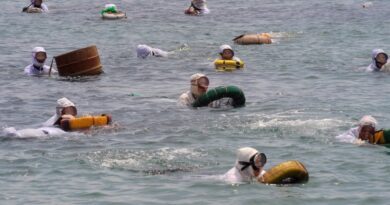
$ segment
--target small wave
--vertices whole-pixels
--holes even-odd
[[[89,163],[105,168],[122,169],[134,172],[138,172],[150,175],[157,175],[174,173],[179,172],[190,172],[198,168],[203,166],[201,158],[206,155],[204,152],[197,150],[185,148],[180,148],[176,149],[172,148],[163,148],[156,150],[143,150],[139,151],[123,150],[111,150],[99,151],[87,154],[86,158]]]
[[[337,126],[344,122],[343,121],[335,119],[315,119],[299,120],[301,119],[291,120],[279,119],[275,118],[277,119],[272,119],[268,120],[266,119],[260,120],[257,122],[251,124],[250,127],[252,129],[263,128],[284,127],[312,127],[318,129],[326,129],[331,128]]]

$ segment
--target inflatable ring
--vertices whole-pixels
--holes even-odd
[[[201,107],[208,106],[208,104],[216,100],[227,97],[233,99],[233,107],[240,107],[245,105],[245,101],[246,101],[243,91],[239,88],[235,86],[222,86],[211,89],[199,97],[192,105],[194,107]]]
[[[69,131],[81,129],[86,129],[91,127],[92,126],[102,126],[106,125],[111,124],[112,118],[110,115],[107,115],[103,114],[99,116],[86,116],[73,119],[67,119],[61,120],[60,125],[61,128],[66,131]]]
[[[272,43],[271,36],[269,33],[263,33],[259,34],[245,34],[238,36],[237,37],[233,39],[234,43],[243,45],[256,44],[270,44]]]
[[[242,68],[244,67],[244,63],[243,61],[227,60],[216,60],[214,61],[215,69],[218,71],[231,71]]]
[[[266,172],[259,181],[266,184],[285,184],[300,183],[304,183],[308,181],[309,177],[309,176],[308,172],[303,164],[298,161],[287,161],[282,163],[281,163],[273,167]]]
[[[43,9],[35,7],[30,6],[30,7],[27,8],[26,12],[29,13],[43,13]]]
[[[126,16],[127,18],[126,13],[120,12],[120,11],[116,13],[111,13],[107,12],[103,13],[102,16],[103,19],[107,19],[112,20],[126,18]]]

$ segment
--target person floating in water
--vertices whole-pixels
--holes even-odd
[[[184,93],[179,97],[178,104],[184,106],[192,106],[193,103],[201,96],[207,92],[209,84],[209,80],[207,76],[201,73],[195,73],[197,74],[193,74],[190,78],[190,90]],[[218,100],[211,102],[208,106],[212,108],[231,107],[234,103],[233,99],[231,98],[225,97],[227,98],[222,98]]]
[[[61,120],[68,119],[75,119],[75,118],[77,115],[77,109],[74,103],[72,102],[68,99],[64,97],[57,100],[57,102],[56,113],[48,120],[43,124],[46,126],[60,126],[60,124]]]
[[[230,183],[237,183],[257,181],[267,172],[263,168],[267,161],[266,155],[253,148],[249,147],[245,147],[237,150],[237,159],[235,163],[235,166],[222,176],[223,180]]]
[[[366,142],[372,144],[390,144],[390,130],[377,129],[377,120],[373,117],[369,115],[366,115],[361,118],[357,127],[352,128],[348,131],[340,135],[336,136],[336,140],[337,139],[343,142],[354,143],[361,144],[359,143]]]
[[[24,70],[24,73],[28,75],[33,75],[38,76],[45,75],[49,74],[50,70],[50,67],[44,64],[47,58],[46,52],[44,48],[42,47],[34,47],[32,51],[32,64],[28,65]]]
[[[46,7],[46,3],[45,5],[42,0],[31,0],[31,4],[28,6],[24,8],[23,7],[23,12],[28,12],[29,9],[41,9],[42,12],[47,12],[49,11],[47,5]]]
[[[206,0],[192,0],[191,3],[191,4],[188,9],[185,10],[185,14],[190,15],[199,15],[208,14],[210,12],[208,8],[207,7]]]
[[[368,66],[366,70],[369,71],[384,71],[383,69],[384,65],[386,65],[388,61],[388,55],[383,51],[385,50],[379,49],[374,49],[372,52],[372,63]]]
[[[157,48],[153,48],[147,45],[138,45],[136,50],[137,52],[137,57],[140,58],[144,59],[150,56],[161,57],[166,57],[168,56],[168,52]]]
[[[215,60],[228,60],[241,61],[239,57],[234,56],[234,52],[231,46],[229,45],[225,44],[220,46],[219,51],[220,57]]]

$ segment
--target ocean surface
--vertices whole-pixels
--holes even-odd
[[[86,133],[74,132],[62,136],[17,138],[0,135],[0,204],[252,204],[282,205],[287,204],[390,204],[390,149],[382,146],[347,144],[337,141],[334,137],[356,125],[361,116],[369,114],[377,118],[380,128],[390,128],[390,73],[368,73],[363,70],[371,63],[371,50],[378,47],[390,52],[390,7],[387,0],[374,0],[369,8],[363,8],[360,0],[211,0],[207,3],[211,13],[202,17],[187,16],[182,13],[189,5],[189,1],[125,0],[101,1],[51,0],[46,2],[50,10],[48,14],[30,14],[20,12],[30,1],[3,0],[0,16],[0,128],[12,127],[16,129],[37,128],[55,112],[56,100],[64,96],[75,102],[80,114],[111,113],[115,125],[114,129],[93,129]],[[236,149],[247,146],[253,147],[268,155],[266,169],[288,160],[300,160],[310,172],[310,181],[304,185],[276,186],[257,183],[233,185],[218,179],[234,165]],[[99,76],[68,79],[56,76],[48,77],[30,77],[23,74],[23,70],[31,61],[31,49],[36,46],[44,46],[48,54],[46,64],[50,65],[51,57],[90,45],[97,45],[105,73]],[[198,71],[207,74],[211,82],[210,88],[222,85],[236,85],[244,90],[247,101],[246,106],[238,109],[189,109],[176,105],[179,95],[188,90],[190,76]],[[232,44],[236,54],[247,64],[244,70],[230,73],[216,72],[210,64],[217,56],[219,45]],[[270,32],[275,36],[275,43],[268,45],[233,45],[232,39],[240,34]],[[162,49],[175,52],[167,58],[137,59],[135,49],[138,44],[145,44]],[[106,3],[114,3],[129,16],[126,20],[106,21],[101,19],[99,13]]]

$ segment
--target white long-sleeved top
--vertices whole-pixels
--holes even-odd
[[[242,176],[239,171],[236,167],[234,167],[232,168],[222,176],[222,180],[231,183],[235,183],[250,182],[256,179],[255,177],[246,176]],[[265,170],[262,170],[258,178],[263,176],[266,172]]]
[[[180,96],[178,100],[178,104],[182,106],[192,106],[192,105],[195,101],[196,100],[190,91],[187,91]],[[232,98],[221,98],[221,99],[211,102],[208,106],[213,108],[230,107],[232,106],[234,102]]]
[[[359,135],[359,127],[354,127],[356,128],[352,128],[346,132],[337,136],[336,135],[336,139],[342,142],[353,143],[358,139]]]
[[[35,76],[45,75],[49,74],[50,68],[49,66],[45,65],[41,68],[38,68],[36,67],[32,64],[31,64],[26,67],[25,66],[24,72],[25,74]]]

